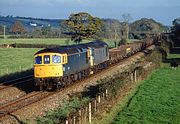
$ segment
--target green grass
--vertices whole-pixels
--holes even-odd
[[[17,72],[18,71],[27,69],[32,68],[33,62],[34,61],[33,58],[33,54],[40,49],[35,49],[27,48],[29,49],[23,48],[10,48],[4,49],[6,48],[0,48],[0,59],[1,57],[0,66],[0,76],[1,76],[7,73],[7,70],[9,74],[10,73]]]
[[[169,54],[167,58],[170,58],[168,59],[173,58],[180,58],[180,54]]]
[[[93,124],[110,124],[115,120],[113,120],[116,115],[117,115],[119,111],[123,109],[124,105],[125,107],[130,98],[134,95],[138,88],[138,84],[137,86],[134,86],[136,87],[130,90],[132,91],[127,94],[129,95],[127,95],[121,99],[122,100],[118,102],[117,105],[113,106],[110,110],[110,111],[106,113],[106,112],[101,114],[101,116],[104,118],[98,119],[95,118],[92,123]]]
[[[30,39],[26,38],[28,39],[23,38],[15,39],[9,39],[9,38],[5,40],[5,41],[4,43],[4,39],[0,39],[0,44],[4,44],[5,42],[5,44],[18,43],[34,44],[53,44],[66,45],[66,44],[65,40],[67,39],[59,38],[34,38]],[[72,44],[75,43],[71,41],[68,43]],[[85,40],[84,42],[86,42]]]
[[[17,43],[32,44],[48,44],[63,45],[67,45],[67,38],[34,38],[30,39],[22,38],[17,39],[9,38],[6,39],[4,43],[4,39],[2,38],[0,38],[0,44],[10,44]],[[107,43],[109,46],[111,48],[115,46],[114,41],[115,40],[107,39],[102,40]],[[91,41],[93,40],[84,40],[80,43],[86,43]],[[69,45],[75,44],[75,42],[73,41],[69,41]],[[133,41],[132,38],[131,40]],[[118,43],[117,44],[118,46]]]
[[[4,39],[2,38],[0,38],[0,44],[7,44],[18,43],[33,44],[50,44],[63,45],[67,45],[67,39],[65,38],[35,38],[29,39],[27,38],[28,39],[23,38],[25,39],[21,38],[17,39],[7,38],[4,43]],[[105,39],[104,41],[107,43],[108,43],[109,46],[112,47],[114,46],[114,42],[113,42],[110,40]],[[86,43],[92,41],[90,40],[84,40],[80,43]],[[75,44],[75,42],[73,41],[69,41],[69,45]]]
[[[153,73],[151,77],[143,82],[143,83],[140,87],[137,93],[133,98],[129,105],[128,106],[126,105],[123,110],[119,113],[112,124],[131,124],[129,123],[138,124],[178,124],[180,121],[180,68],[176,68],[176,70],[169,67],[164,67],[160,69],[159,69]]]

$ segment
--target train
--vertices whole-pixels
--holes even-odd
[[[132,55],[140,51],[153,44],[154,42],[154,38],[150,38],[144,42],[137,42],[131,43],[124,45],[122,45],[116,48],[109,49],[109,46],[105,42],[97,40],[95,41],[83,44],[56,47],[52,48],[46,48],[39,51],[34,54],[34,75],[35,83],[40,89],[41,90],[47,90],[58,89],[66,86],[72,83],[85,78],[91,75],[96,73],[101,70],[106,68],[110,65],[118,62],[123,59]]]

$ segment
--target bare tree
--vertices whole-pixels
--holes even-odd
[[[132,21],[132,18],[130,14],[128,12],[127,14],[123,14],[122,16],[124,24],[125,22],[126,34],[126,40],[130,39],[129,38],[129,23],[131,19]]]

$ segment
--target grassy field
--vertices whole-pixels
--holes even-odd
[[[27,69],[32,68],[33,62],[33,54],[37,51],[39,50],[37,49],[33,49],[27,48],[29,49],[21,48],[12,48],[14,49],[10,48],[8,49],[0,48],[0,55],[1,59],[0,64],[0,76],[5,75],[3,74],[15,72]]]
[[[178,124],[180,121],[180,68],[173,69],[169,67],[166,66],[154,72],[149,79],[145,80],[143,84],[140,87],[137,93],[133,98],[129,105],[130,106],[125,106],[124,108],[117,116],[114,120],[112,124],[127,124],[131,123],[136,124]]]
[[[180,58],[180,54],[169,54],[167,58],[170,58],[168,59],[173,58]]]
[[[33,61],[33,54],[39,49],[28,49],[30,48],[23,49],[6,49],[0,48],[0,55],[1,59],[0,64],[0,76],[4,75],[4,74],[16,72],[21,70],[22,68],[23,70],[28,68],[28,69],[32,67]],[[4,44],[18,43],[35,44],[53,44],[64,45],[68,44],[66,42],[67,39],[59,38],[45,38],[25,39],[11,39],[7,38],[5,42],[4,41],[1,37],[0,39],[0,44]],[[110,40],[105,40],[110,46],[110,47],[114,46],[114,43],[109,41]],[[82,43],[86,43],[90,41],[91,40],[83,40]],[[76,43],[72,41],[69,41],[69,45],[74,44]]]
[[[63,45],[67,45],[67,41],[68,42],[69,42],[68,44],[71,45],[76,43],[73,41],[68,41],[67,39],[63,38],[39,38],[25,39],[19,38],[21,39],[11,39],[9,38],[5,40],[5,43],[3,38],[0,38],[0,44],[7,44],[18,43],[33,44],[50,44]],[[111,47],[114,47],[114,42],[113,42],[109,40],[105,39],[104,41]],[[80,43],[86,43],[92,41],[90,40],[84,40]]]
[[[5,42],[5,44],[18,43],[35,44],[55,44],[66,45],[66,39],[60,38],[37,38],[27,39],[29,38],[25,39],[21,38],[17,39],[13,39],[9,38],[5,40],[5,41],[4,43],[4,39],[0,39],[0,44],[4,44]],[[73,44],[75,42],[70,41],[69,44]],[[88,41],[84,41],[82,42],[86,42]]]

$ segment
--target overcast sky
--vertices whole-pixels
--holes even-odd
[[[170,25],[172,24],[172,20],[176,18],[180,18],[180,0],[0,0],[0,15],[7,16],[7,15],[22,16],[28,17],[45,18],[51,18],[63,19],[68,18],[68,16],[72,13],[82,12],[87,12],[94,16],[96,16],[102,18],[112,18],[122,20],[122,14],[125,13],[130,13],[133,19],[133,21],[144,17],[147,18],[152,18],[159,22],[160,22],[166,25]]]

